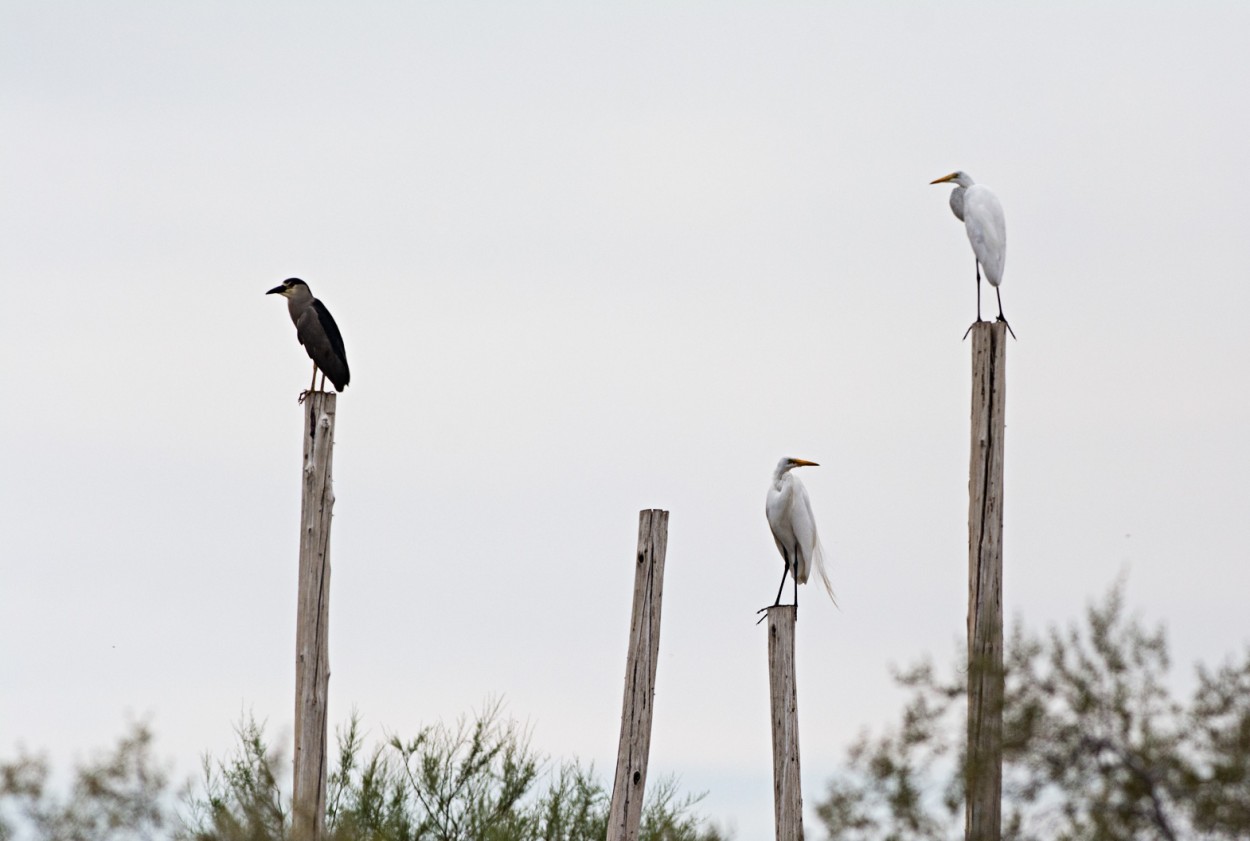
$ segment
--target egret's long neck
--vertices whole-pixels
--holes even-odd
[[[964,208],[966,187],[956,186],[951,193],[949,201],[949,205],[953,213],[960,222],[964,221]]]

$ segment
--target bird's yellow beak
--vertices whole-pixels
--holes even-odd
[[[815,462],[796,458],[792,460],[795,466],[821,466]]]
[[[949,182],[956,178],[959,172],[953,172],[947,175],[930,182],[931,186],[932,185]]]

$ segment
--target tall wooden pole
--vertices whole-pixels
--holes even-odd
[[[998,841],[1001,834],[1002,735],[1004,685],[1003,656],[1002,566],[1003,484],[1005,428],[1006,323],[982,322],[972,328],[972,386],[969,503],[968,709],[965,841]]]
[[[607,841],[636,841],[639,833],[647,773],[661,618],[663,576],[666,552],[669,511],[651,509],[640,511],[631,625],[626,668],[621,728],[613,791],[610,805]]]
[[[334,501],[332,486],[332,463],[336,394],[323,392],[307,392],[304,402],[305,414],[296,651],[296,691],[294,741],[294,774],[292,804],[292,841],[320,841],[324,834],[327,766],[328,637],[331,520]]]
[[[767,609],[768,635],[768,655],[773,758],[776,841],[803,841],[802,804],[795,662],[795,627],[797,612],[796,605],[777,605]]]

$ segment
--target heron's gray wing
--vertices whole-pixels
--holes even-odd
[[[342,391],[349,383],[350,375],[342,336],[333,318],[325,306],[315,298],[296,323],[298,338],[318,367],[335,385],[336,390]]]

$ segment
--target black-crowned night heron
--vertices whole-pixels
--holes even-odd
[[[265,294],[279,294],[287,299],[290,316],[296,327],[298,339],[313,362],[313,380],[309,390],[315,390],[317,370],[322,371],[322,391],[327,376],[340,393],[349,383],[350,375],[342,336],[331,314],[321,301],[315,298],[304,281],[297,278],[290,278]]]

